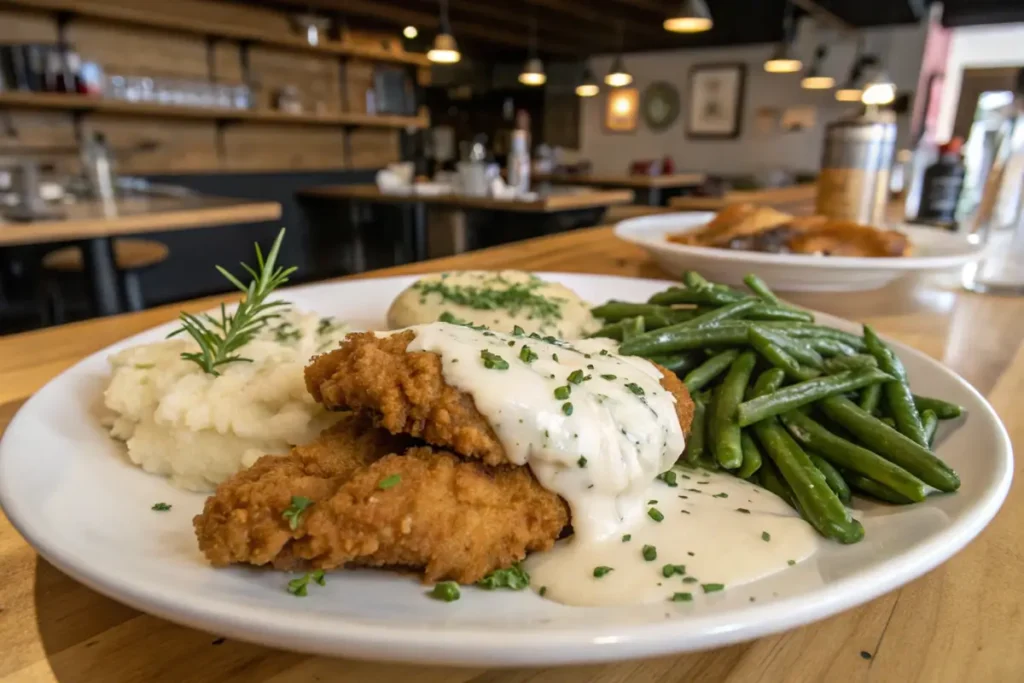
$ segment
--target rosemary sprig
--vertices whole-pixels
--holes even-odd
[[[271,292],[288,281],[288,277],[296,268],[276,267],[276,260],[286,231],[282,227],[265,259],[258,244],[255,245],[258,269],[254,269],[246,264],[240,264],[253,278],[247,286],[224,268],[218,265],[217,270],[230,282],[246,295],[232,314],[227,314],[225,304],[221,303],[219,319],[207,314],[195,315],[184,312],[180,313],[181,327],[170,334],[169,338],[185,332],[192,337],[200,347],[200,352],[183,352],[181,358],[197,363],[207,374],[218,375],[217,367],[234,362],[251,362],[251,359],[238,355],[237,351],[251,341],[259,330],[271,320],[279,316],[278,309],[289,304],[284,301],[265,301]]]

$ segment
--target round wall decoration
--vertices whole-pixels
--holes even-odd
[[[665,130],[678,118],[680,111],[680,96],[676,86],[664,81],[657,81],[652,83],[644,90],[641,109],[644,120],[651,129],[657,131]]]

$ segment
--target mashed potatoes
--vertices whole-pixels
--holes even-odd
[[[388,313],[388,325],[392,330],[447,319],[485,326],[498,331],[509,332],[517,325],[527,331],[569,339],[580,338],[600,327],[590,313],[590,307],[571,290],[560,284],[545,281],[529,273],[519,271],[456,271],[427,275],[402,292],[393,302]]]
[[[112,357],[113,374],[103,397],[107,411],[104,422],[113,437],[126,442],[128,458],[144,470],[169,477],[174,484],[190,490],[206,491],[266,453],[286,453],[290,446],[310,441],[338,419],[313,401],[305,389],[303,371],[310,357],[337,344],[344,336],[344,327],[327,318],[291,310],[274,320],[239,352],[253,361],[220,365],[218,376],[205,373],[196,363],[180,358],[181,352],[198,350],[191,338],[175,338],[124,350]]]

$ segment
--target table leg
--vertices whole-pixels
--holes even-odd
[[[351,264],[353,273],[363,273],[366,269],[366,254],[365,245],[359,223],[359,207],[358,203],[354,201],[349,201],[349,212],[350,224],[352,235],[352,245]]]
[[[651,206],[662,206],[661,188],[649,188],[647,191],[647,204]]]
[[[85,270],[88,281],[93,308],[96,315],[101,316],[115,315],[122,312],[121,295],[112,242],[109,237],[97,237],[79,244],[83,253]]]
[[[428,238],[427,213],[425,202],[416,202],[412,204],[413,246],[413,255],[415,261],[427,260],[429,251]]]

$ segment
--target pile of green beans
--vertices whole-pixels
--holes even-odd
[[[726,471],[758,484],[783,498],[824,536],[845,544],[861,541],[865,530],[846,508],[854,494],[893,505],[922,502],[930,493],[956,491],[960,484],[957,474],[933,452],[940,421],[961,418],[964,408],[939,399],[912,394],[902,362],[869,325],[860,336],[815,323],[813,315],[783,302],[754,274],[744,278],[750,293],[709,282],[698,273],[688,272],[682,285],[657,293],[644,303],[611,301],[592,310],[605,324],[594,336],[618,339],[621,354],[645,357],[677,373],[691,394],[696,407],[683,459],[688,465]]]

